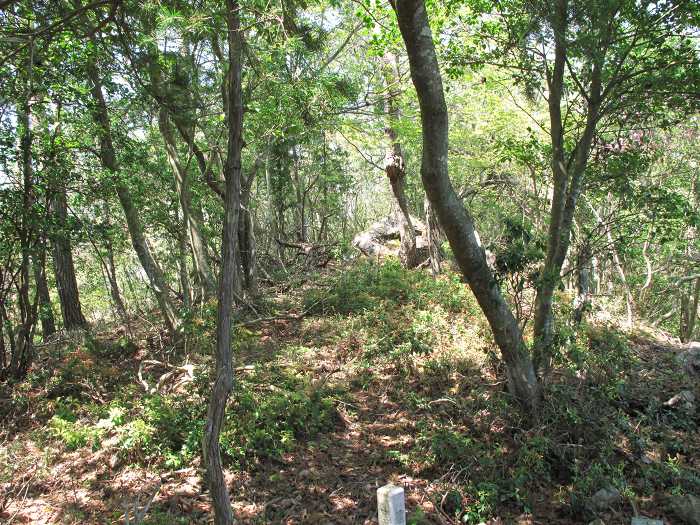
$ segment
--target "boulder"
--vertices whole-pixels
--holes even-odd
[[[695,412],[695,396],[690,390],[684,390],[679,393],[675,395],[662,404],[666,407],[673,408],[680,408],[685,410],[689,412]]]
[[[621,501],[621,493],[615,487],[607,487],[599,490],[591,497],[590,502],[592,509],[597,512],[602,512]]]
[[[352,245],[366,256],[384,257],[389,256],[398,256],[400,249],[400,232],[401,218],[398,214],[394,214],[374,223],[367,229],[359,233],[353,238]],[[428,257],[427,232],[425,224],[418,218],[411,216],[411,220],[414,227],[416,238],[416,248],[420,259]]]
[[[686,350],[683,351],[676,356],[676,360],[680,366],[684,369],[685,372],[691,375],[700,376],[700,342],[691,342]]]

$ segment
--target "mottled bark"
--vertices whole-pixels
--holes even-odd
[[[393,2],[399,26],[408,54],[412,78],[419,100],[423,138],[423,151],[421,175],[426,192],[463,273],[489,323],[506,365],[509,388],[514,395],[530,413],[534,414],[539,403],[540,391],[536,375],[519,327],[487,265],[484,251],[476,237],[473,220],[454,189],[448,174],[448,117],[441,76],[425,6],[424,0],[403,0]]]
[[[238,224],[240,207],[242,134],[243,112],[241,80],[243,39],[241,32],[238,0],[227,0],[228,53],[229,63],[226,83],[228,92],[227,117],[228,137],[225,179],[224,220],[222,238],[221,271],[219,281],[216,338],[216,378],[210,395],[203,439],[203,456],[208,486],[213,503],[216,525],[232,525],[234,520],[228,489],[224,478],[219,439],[225,416],[226,404],[233,386],[233,361],[231,349],[232,337],[231,333],[232,311],[237,275]]]
[[[384,169],[401,213],[400,240],[401,244],[400,257],[404,266],[408,268],[412,268],[418,265],[415,230],[411,220],[409,204],[406,192],[406,183],[405,160],[396,128],[400,115],[397,98],[399,93],[396,88],[399,78],[397,67],[396,57],[390,53],[385,57],[384,72],[385,86],[387,91],[385,108],[386,118],[385,133],[388,143],[384,161]]]

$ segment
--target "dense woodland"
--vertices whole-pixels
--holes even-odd
[[[390,482],[405,488],[408,524],[629,523],[632,517],[663,520],[642,523],[700,524],[700,387],[700,236],[700,4],[695,0],[0,0],[0,519],[7,523],[377,523],[376,488]]]

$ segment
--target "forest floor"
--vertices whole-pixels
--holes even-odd
[[[593,323],[578,330],[562,329],[562,350],[545,391],[545,402],[534,425],[521,416],[504,388],[503,371],[472,296],[453,274],[434,279],[421,272],[406,272],[393,263],[378,265],[362,263],[265,290],[267,299],[245,314],[245,326],[236,330],[236,384],[221,442],[234,509],[240,523],[376,524],[376,489],[389,481],[405,487],[411,524],[503,523],[534,524],[587,523],[599,516],[607,524],[627,524],[635,513],[679,524],[668,498],[686,493],[700,494],[700,420],[695,406],[664,407],[665,400],[686,389],[700,397],[698,382],[684,373],[673,357],[682,350],[669,339],[639,329],[624,333],[614,326]],[[37,359],[26,381],[0,388],[0,523],[123,523],[148,505],[143,524],[206,523],[212,521],[198,453],[209,383],[215,307],[190,314],[181,340],[175,346],[145,320],[134,320],[131,339],[125,327],[93,329],[93,335],[63,334],[60,340],[39,348]],[[620,492],[603,505],[591,495],[608,487]]]

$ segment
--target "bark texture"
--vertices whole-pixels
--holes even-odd
[[[389,143],[384,162],[384,168],[401,213],[401,242],[400,259],[405,267],[412,268],[419,264],[416,247],[416,239],[415,230],[411,220],[409,202],[406,193],[406,181],[405,160],[402,147],[396,128],[400,115],[397,98],[398,94],[396,86],[399,81],[398,68],[394,54],[389,54],[385,57],[384,76],[387,92],[387,97],[385,110],[386,116],[385,134]]]
[[[535,371],[516,320],[500,292],[487,264],[484,251],[475,234],[473,219],[454,190],[448,174],[448,117],[441,77],[425,6],[424,0],[402,0],[393,2],[399,26],[408,53],[412,79],[419,99],[423,137],[423,152],[421,174],[426,193],[438,217],[441,226],[451,246],[460,267],[489,323],[506,365],[510,390],[526,409],[533,413],[539,404],[540,390]]]
[[[207,480],[214,508],[216,525],[232,525],[233,513],[224,476],[220,448],[219,438],[225,415],[226,404],[233,387],[233,362],[231,348],[232,337],[231,333],[232,311],[237,275],[237,258],[241,181],[241,163],[243,111],[241,82],[242,60],[242,36],[240,26],[239,4],[237,0],[227,0],[227,19],[229,47],[229,66],[227,78],[228,97],[227,114],[228,138],[225,178],[224,220],[222,238],[221,272],[219,282],[216,338],[216,376],[210,397],[203,439],[203,457],[207,475]]]
[[[55,276],[64,326],[66,330],[80,329],[87,327],[87,322],[83,314],[79,298],[79,291],[76,277],[68,224],[68,213],[66,193],[64,188],[59,188],[53,198],[52,209],[58,229],[52,239]]]

